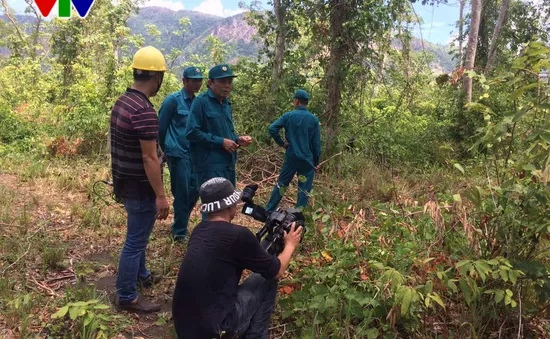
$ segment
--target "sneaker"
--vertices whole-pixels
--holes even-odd
[[[118,302],[118,308],[130,312],[152,313],[160,311],[161,307],[160,305],[152,302],[139,296],[132,302],[126,303],[122,303]]]
[[[143,288],[150,288],[154,285],[157,284],[162,281],[162,277],[163,276],[152,273],[147,277],[146,278],[138,277],[138,284]]]

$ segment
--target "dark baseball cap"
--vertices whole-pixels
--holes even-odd
[[[221,64],[215,66],[210,69],[209,74],[209,79],[216,79],[229,78],[233,78],[238,77],[232,73],[231,67],[227,64]]]
[[[310,96],[308,92],[302,89],[298,89],[295,93],[294,98],[297,99],[310,100]]]
[[[241,199],[242,192],[235,189],[232,183],[228,180],[222,177],[217,177],[209,180],[202,184],[199,191],[199,195],[201,200],[201,212],[208,214],[222,210],[237,204]]]
[[[203,75],[201,70],[199,67],[191,66],[186,68],[185,68],[182,75],[183,78],[192,79],[203,79]]]

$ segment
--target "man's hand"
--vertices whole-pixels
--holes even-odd
[[[223,146],[224,150],[231,153],[236,151],[239,146],[238,144],[233,141],[229,139],[224,139],[223,142]]]
[[[298,229],[295,229],[297,223],[293,222],[289,233],[284,232],[284,240],[285,246],[283,252],[279,254],[278,258],[281,264],[278,274],[276,275],[276,279],[280,279],[288,268],[290,263],[291,257],[301,240],[302,234],[302,226],[298,227]]]
[[[237,141],[239,145],[245,147],[249,146],[252,142],[252,138],[249,136],[240,136]]]
[[[301,226],[296,229],[295,230],[296,224],[294,221],[291,225],[291,228],[289,233],[284,232],[284,239],[285,247],[289,246],[293,248],[297,248],[301,240],[302,232],[303,228]]]
[[[285,141],[283,146],[282,146],[285,150],[288,149],[289,145],[289,143]]]
[[[163,220],[167,218],[169,213],[170,207],[167,198],[164,196],[156,198],[157,219],[159,220]]]
[[[318,165],[314,167],[315,172],[318,172],[320,167],[320,165]]]

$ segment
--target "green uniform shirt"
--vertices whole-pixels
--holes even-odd
[[[186,126],[190,111],[191,105],[194,99],[189,97],[187,91],[183,90],[173,93],[166,97],[161,106],[159,112],[159,144],[167,156],[176,157],[189,157],[189,143],[185,135]]]
[[[210,89],[206,92],[202,93],[196,97],[191,106],[191,112],[187,123],[186,132],[186,136],[190,144],[191,157],[193,164],[193,171],[200,172],[204,172],[222,170],[234,170],[236,161],[236,152],[230,153],[223,149],[223,139],[229,139],[237,142],[238,138],[234,130],[231,103],[225,98],[221,104]]]
[[[321,150],[320,127],[319,119],[303,106],[299,106],[296,110],[286,113],[269,127],[269,131],[274,140],[281,146],[285,144],[279,133],[280,129],[284,127],[287,141],[289,145],[286,152],[286,158],[304,160],[315,166],[319,165]]]

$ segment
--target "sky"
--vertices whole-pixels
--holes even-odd
[[[456,32],[454,25],[458,19],[459,8],[458,4],[458,0],[449,0],[447,4],[443,4],[436,6],[423,6],[417,2],[414,6],[415,11],[418,16],[422,18],[423,23],[420,30],[420,25],[417,25],[414,31],[414,35],[418,37],[422,36],[425,40],[436,43],[445,44],[449,43]],[[239,8],[239,0],[147,0],[145,6],[159,6],[175,10],[192,10],[223,17],[231,16],[244,11]],[[26,6],[24,0],[8,0],[8,4],[19,13],[23,12]],[[262,0],[263,4],[267,9],[267,0]],[[53,13],[58,12],[54,6]],[[248,3],[250,1],[244,0]]]

